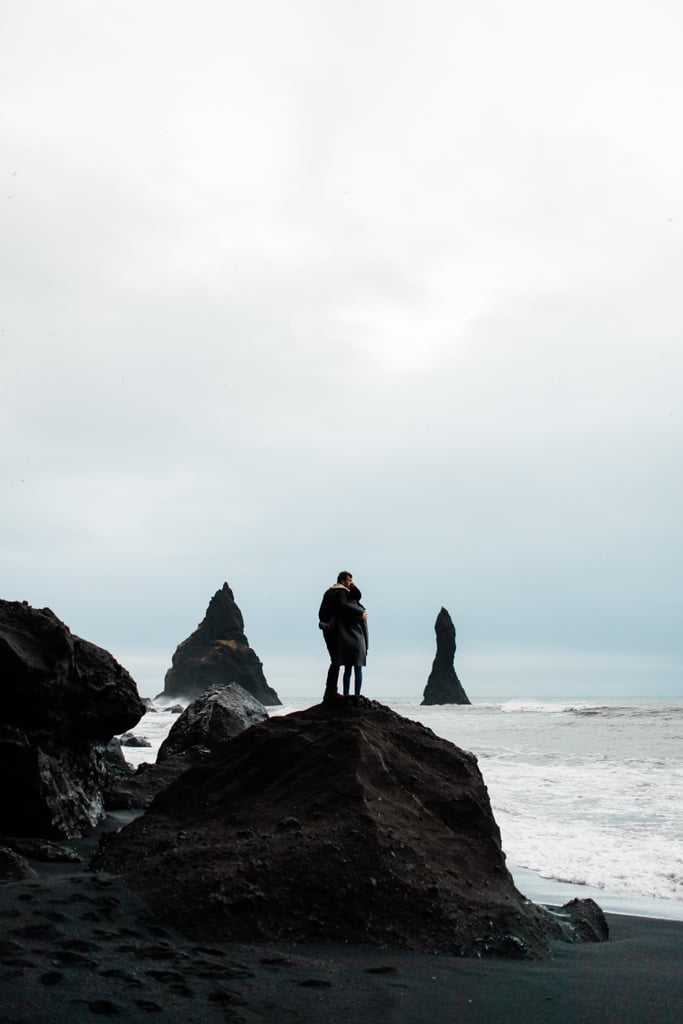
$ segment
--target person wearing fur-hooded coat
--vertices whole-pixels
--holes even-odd
[[[330,658],[330,665],[327,675],[324,700],[333,700],[337,695],[339,671],[342,665],[365,666],[367,651],[367,613],[357,598],[353,596],[353,578],[351,573],[345,571],[338,574],[337,583],[330,586],[323,596],[319,611],[319,627],[322,631]]]

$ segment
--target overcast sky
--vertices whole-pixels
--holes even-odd
[[[76,633],[112,651],[149,695],[159,692],[175,646],[196,627],[214,591],[229,582],[268,678],[285,702],[321,695],[327,660],[316,620],[321,593],[343,567],[354,572],[369,610],[371,637],[365,692],[380,699],[421,697],[434,653],[434,619],[443,604],[457,625],[456,669],[470,698],[681,696],[683,691],[682,554],[683,9],[677,0],[480,1],[172,0],[4,0],[0,8],[0,264],[1,416],[0,597],[52,608]]]

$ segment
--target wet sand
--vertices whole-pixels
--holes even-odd
[[[541,962],[463,959],[383,950],[376,947],[224,944],[198,945],[156,921],[144,901],[113,877],[64,866],[28,881],[0,883],[0,1023],[10,1024],[74,1024],[107,1016],[125,1021],[211,1022],[327,1022],[331,1024],[443,1024],[466,1020],[470,1024],[579,1024],[673,1024],[683,1018],[683,922],[610,915],[611,940],[602,944],[556,945],[552,959]]]

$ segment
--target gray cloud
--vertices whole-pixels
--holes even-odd
[[[618,9],[605,0],[560,15],[533,1],[474,10],[455,4],[338,5],[120,4],[106,12],[69,1],[49,8],[30,1],[6,4],[0,45],[3,233],[0,239],[2,379],[2,596],[52,605],[73,629],[127,659],[154,693],[175,645],[196,625],[213,591],[228,578],[273,685],[316,695],[324,665],[315,620],[320,591],[344,565],[362,582],[372,617],[372,671],[380,694],[421,692],[432,652],[432,622],[441,603],[451,609],[473,694],[596,691],[675,694],[680,686],[681,334],[681,144],[675,99],[683,82],[673,43],[682,16],[672,3]]]

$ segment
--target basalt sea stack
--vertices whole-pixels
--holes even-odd
[[[176,697],[195,698],[208,689],[235,682],[264,705],[277,705],[281,703],[276,692],[268,684],[264,676],[262,663],[249,645],[244,629],[244,620],[228,584],[224,583],[211,600],[203,620],[192,634],[177,647],[172,659],[172,666],[166,673],[163,697]]]
[[[72,634],[49,608],[38,610],[23,602],[0,601],[0,777],[2,781],[0,801],[0,834],[20,836],[76,837],[99,822],[104,814],[102,789],[105,783],[105,748],[111,737],[133,727],[146,711],[134,681],[127,672],[108,652]]]
[[[456,631],[448,611],[442,607],[435,622],[436,642],[436,653],[428,680],[424,692],[422,705],[449,704],[471,704],[459,680],[454,667],[454,661],[456,646]]]
[[[523,899],[507,870],[499,831],[475,757],[381,704],[361,698],[320,705],[254,725],[226,743],[214,757],[188,770],[156,797],[145,814],[114,835],[105,836],[93,867],[122,874],[125,881],[145,894],[157,912],[198,941],[320,942],[365,943],[460,955],[499,955],[527,958],[547,955],[552,939],[562,938],[562,927],[548,911]],[[565,913],[564,928],[570,934],[571,907]]]

